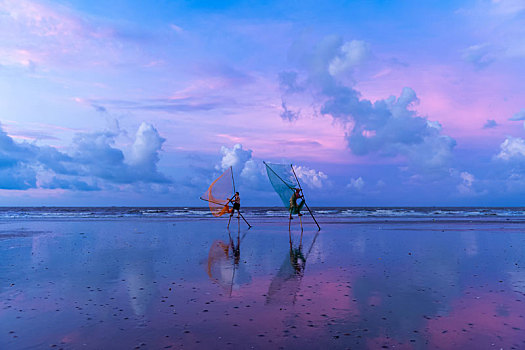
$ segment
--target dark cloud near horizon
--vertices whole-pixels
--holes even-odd
[[[25,143],[18,144],[4,131],[0,127],[0,188],[5,189],[20,189],[22,190],[35,187],[37,182],[35,169],[29,165],[37,161],[38,153],[38,148],[32,145]]]
[[[95,184],[91,185],[86,182],[74,179],[70,180],[66,180],[58,177],[54,177],[42,185],[42,188],[49,189],[62,189],[82,191],[98,191],[102,189]]]
[[[158,154],[165,140],[160,136],[154,127],[143,122],[138,130],[128,160],[122,150],[114,146],[117,134],[110,132],[84,133],[75,135],[70,153],[62,152],[53,147],[47,146],[39,146],[25,142],[16,142],[0,127],[0,189],[25,190],[32,188],[67,189],[87,191],[100,190],[100,186],[93,184],[99,179],[111,184],[156,183],[161,184],[171,183],[169,179],[158,171],[157,166],[159,159]]]

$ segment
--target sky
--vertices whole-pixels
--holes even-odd
[[[293,163],[310,206],[524,206],[525,186],[525,1],[519,0],[420,1],[202,1],[0,0],[0,206],[202,206],[201,195],[224,170],[232,166],[243,206],[278,206],[282,204],[270,185],[263,162]]]

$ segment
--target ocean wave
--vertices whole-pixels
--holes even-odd
[[[122,218],[209,218],[214,217],[207,207],[151,207],[145,208],[133,207],[4,207],[0,209],[0,220],[31,219],[89,219]],[[441,208],[435,207],[406,208],[368,207],[318,207],[311,209],[314,215],[323,218],[346,218],[350,219],[357,218],[369,219],[378,218],[487,218],[495,217],[500,218],[525,218],[525,208],[477,208],[471,207],[465,208],[445,207]],[[245,207],[241,210],[246,217],[285,217],[289,215],[287,208],[273,207]],[[303,208],[303,213],[308,214],[307,210]]]

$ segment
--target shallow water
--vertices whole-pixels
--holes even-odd
[[[420,221],[408,222],[393,220],[350,223],[330,218],[320,220],[323,230],[317,233],[313,224],[304,216],[305,228],[301,238],[298,220],[294,220],[290,234],[285,220],[275,217],[269,220],[249,214],[252,230],[234,220],[228,232],[225,219],[162,218],[69,219],[53,220],[32,218],[0,221],[0,349],[47,348],[138,348],[143,349],[176,348],[231,349],[238,348],[280,348],[295,349],[339,348],[464,349],[525,348],[525,287],[524,230],[519,222],[504,220]]]

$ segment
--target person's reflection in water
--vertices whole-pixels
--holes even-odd
[[[303,248],[302,243],[303,235],[302,230],[299,241],[299,245],[296,247],[293,246],[293,240],[292,242],[291,231],[289,235],[290,253],[290,262],[295,271],[296,274],[301,276],[303,275],[306,262],[302,249]]]
[[[235,244],[233,239],[229,230],[228,231],[230,243],[230,246],[232,250],[234,265],[238,266],[239,265],[240,257],[240,226],[238,229],[237,235],[236,244]]]
[[[240,264],[240,244],[245,237],[247,233],[246,233],[241,237],[239,226],[236,239],[232,238],[230,231],[228,229],[229,245],[220,239],[213,242],[208,255],[207,268],[207,273],[211,280],[225,289],[228,293],[231,296],[234,289],[239,289],[240,285],[251,283],[251,275],[246,271],[245,264]]]
[[[278,304],[282,305],[287,304],[295,304],[297,295],[300,288],[300,284],[306,267],[306,262],[318,236],[319,232],[316,233],[305,256],[303,252],[303,231],[301,231],[298,244],[295,246],[292,236],[291,231],[289,231],[289,253],[276,275],[272,280],[270,284],[266,300],[266,304]]]

